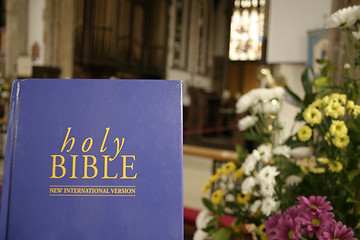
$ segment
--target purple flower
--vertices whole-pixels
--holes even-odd
[[[330,225],[336,221],[333,219],[334,215],[333,213],[329,212],[320,213],[302,212],[300,217],[299,218],[299,219],[310,237],[312,238],[315,232],[318,237],[322,231],[322,229],[326,226]]]
[[[281,217],[282,219],[282,215],[281,211],[277,211],[279,212],[273,214],[266,220],[264,224],[266,229],[266,235],[272,240],[274,239],[276,228],[280,219]]]
[[[325,227],[324,228],[322,233],[319,237],[318,235],[319,240],[331,240],[335,239],[344,240],[355,240],[357,239],[353,237],[354,235],[352,228],[348,228],[340,222],[334,222],[334,223]]]
[[[295,205],[289,208],[284,212],[284,216],[291,218],[295,218],[299,217],[299,213],[303,210],[299,205]]]
[[[284,217],[280,219],[279,220],[276,230],[275,228],[275,233],[273,239],[282,240],[296,240],[300,239],[302,235],[301,232],[301,227],[300,223],[301,222],[296,219],[288,217]]]
[[[305,196],[301,196],[297,198],[299,201],[300,206],[306,210],[309,211],[316,213],[321,213],[329,211],[333,209],[333,207],[331,206],[329,201],[324,201],[326,200],[326,196],[322,197],[323,196],[310,196],[309,198],[303,197]]]

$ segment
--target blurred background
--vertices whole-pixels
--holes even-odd
[[[235,112],[235,104],[238,98],[252,89],[262,87],[270,87],[287,84],[299,95],[303,96],[300,80],[305,66],[310,65],[316,70],[315,58],[328,57],[338,62],[342,61],[342,39],[338,32],[324,29],[324,20],[333,12],[341,8],[360,3],[355,0],[200,0],[0,0],[0,127],[0,157],[4,156],[4,140],[6,135],[9,95],[12,81],[17,78],[92,78],[162,79],[183,81],[184,127],[184,203],[187,210],[201,210],[201,190],[205,181],[211,174],[214,167],[214,160],[219,160],[222,156],[226,160],[236,156],[235,149],[236,144],[247,145],[236,133],[239,116]],[[293,119],[297,111],[284,102],[283,119]],[[285,131],[290,132],[290,123],[285,127]],[[189,225],[193,224],[190,211]]]

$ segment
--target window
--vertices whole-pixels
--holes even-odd
[[[229,59],[235,61],[256,61],[262,59],[262,49],[264,34],[265,10],[265,0],[234,0],[234,6],[231,21],[230,36],[229,55]]]
[[[173,67],[176,68],[185,69],[187,66],[186,62],[187,54],[186,56],[187,43],[186,39],[188,35],[187,31],[188,27],[188,4],[189,4],[187,0],[176,0],[175,25],[174,51],[173,63]]]

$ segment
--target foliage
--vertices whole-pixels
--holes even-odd
[[[265,89],[255,89],[242,96],[237,103],[237,112],[248,114],[238,122],[240,133],[245,139],[256,143],[248,154],[244,148],[239,147],[239,161],[229,163],[218,169],[205,184],[203,191],[213,190],[209,198],[203,198],[207,213],[202,225],[197,229],[211,239],[235,239],[247,237],[267,239],[299,239],[305,237],[323,239],[352,239],[360,236],[360,109],[359,101],[360,93],[359,79],[360,66],[360,6],[338,10],[327,21],[328,28],[339,27],[344,34],[347,62],[342,68],[323,58],[317,61],[323,66],[319,75],[314,74],[310,66],[306,68],[301,79],[305,97],[300,97],[288,86]],[[279,136],[283,128],[278,116],[281,101],[286,97],[287,101],[299,108],[299,114],[295,117],[295,121],[303,126],[285,141],[281,142]],[[325,211],[323,215],[311,218],[311,209],[290,217],[286,214],[312,201],[323,204]],[[335,72],[340,74],[342,78],[341,84],[335,84],[333,77]],[[274,234],[279,219],[285,219],[279,228],[284,232]],[[320,234],[319,226],[322,222],[326,225]],[[334,231],[345,235],[336,237]],[[300,216],[298,223],[294,220]],[[284,231],[283,226],[289,227]],[[334,218],[340,221],[335,223]],[[330,202],[325,202],[325,197]]]

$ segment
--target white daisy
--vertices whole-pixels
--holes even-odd
[[[353,30],[352,35],[356,40],[360,40],[360,31],[354,31]]]
[[[298,148],[291,149],[290,152],[290,156],[296,158],[304,158],[309,157],[313,155],[312,152],[311,148],[309,147],[296,147]]]
[[[257,200],[250,206],[250,210],[251,214],[255,214],[259,209],[261,205],[262,201],[261,200]]]
[[[325,22],[325,27],[330,28],[338,27],[344,24],[345,27],[349,27],[353,26],[360,16],[360,6],[356,5],[358,6],[353,6],[341,9],[332,14]]]
[[[300,176],[296,175],[291,175],[289,176],[285,179],[285,182],[288,187],[289,186],[295,186],[299,184],[302,180],[302,178]]]
[[[243,163],[241,167],[241,169],[243,169],[246,176],[250,175],[253,170],[254,170],[257,163],[260,159],[260,155],[258,151],[256,150],[255,150],[251,153],[253,154],[248,155],[244,162]]]
[[[256,181],[254,177],[250,176],[251,177],[247,177],[242,183],[241,186],[243,194],[249,194],[247,193],[251,194],[253,190],[253,188],[256,184]]]
[[[278,145],[280,146],[276,146],[273,150],[273,154],[276,155],[281,155],[287,158],[291,157],[290,156],[290,154],[291,148],[289,146],[285,145]]]
[[[265,162],[266,163],[268,163],[270,159],[272,156],[272,152],[271,145],[264,144],[260,145],[257,149],[258,153],[259,152],[261,160]]]
[[[240,114],[248,110],[253,103],[256,102],[251,93],[250,92],[240,97],[236,104],[236,113]]]
[[[265,182],[260,184],[260,190],[262,195],[266,197],[270,197],[274,195],[275,193],[274,184],[272,183],[267,183]]]
[[[212,220],[212,216],[210,211],[206,209],[204,209],[200,211],[196,218],[196,227],[199,229],[205,228],[210,220]]]
[[[193,236],[193,240],[204,240],[208,239],[208,234],[200,229],[197,229],[194,234]]]
[[[251,116],[249,115],[239,120],[238,125],[238,127],[240,131],[243,131],[255,125],[258,120],[258,117],[254,116]]]
[[[260,184],[274,184],[276,183],[275,178],[279,173],[277,170],[278,169],[274,166],[270,166],[268,165],[261,169],[256,177],[257,182]]]
[[[261,209],[262,213],[267,216],[270,216],[272,212],[274,212],[278,209],[279,205],[279,203],[272,198],[270,197],[266,197],[262,202]]]
[[[280,109],[280,103],[279,105],[277,101],[275,102],[277,103],[273,103],[272,101],[267,101],[263,102],[260,102],[252,107],[255,113],[259,113],[270,114],[274,115],[278,113]]]

